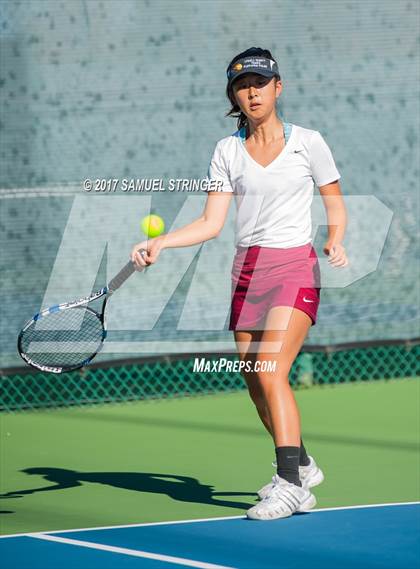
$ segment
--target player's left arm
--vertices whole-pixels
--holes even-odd
[[[324,253],[329,256],[328,262],[333,266],[339,267],[343,267],[349,264],[343,243],[347,222],[347,214],[340,187],[339,180],[335,181],[319,187],[319,191],[323,199],[324,206],[327,214],[328,232],[328,237],[323,249]]]

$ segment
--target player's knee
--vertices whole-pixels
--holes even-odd
[[[261,386],[261,390],[263,395],[265,399],[270,392],[281,390],[285,388],[289,388],[289,381],[288,370],[284,369],[277,369],[279,370],[262,371],[258,372],[259,385]]]

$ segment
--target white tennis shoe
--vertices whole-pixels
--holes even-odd
[[[324,474],[318,466],[312,456],[308,456],[310,461],[309,465],[305,466],[299,466],[299,477],[303,486],[309,489],[322,483],[324,479]],[[272,481],[264,486],[257,492],[260,499],[262,499],[269,494],[275,483],[276,475],[272,477]],[[276,461],[271,464],[275,467],[277,467]]]
[[[316,505],[316,498],[307,487],[300,487],[287,481],[276,474],[273,478],[274,483],[269,493],[258,503],[247,511],[247,517],[256,520],[270,520],[288,517],[297,512],[301,512],[309,510]]]

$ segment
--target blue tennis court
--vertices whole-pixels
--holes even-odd
[[[233,517],[133,525],[129,526],[31,534],[3,537],[0,542],[3,569],[79,569],[87,567],[117,569],[140,567],[150,569],[180,566],[206,569],[239,568],[249,569],[270,568],[295,569],[308,568],[321,569],[392,568],[410,569],[420,567],[420,503],[407,503],[317,510],[270,522],[255,522],[242,517]]]

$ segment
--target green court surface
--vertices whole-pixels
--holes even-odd
[[[2,534],[188,519],[243,515],[248,507],[255,503],[255,492],[275,473],[270,461],[274,458],[273,444],[258,418],[247,392],[180,399],[10,414],[1,416],[1,493],[22,492],[19,497],[4,497],[0,502]],[[326,481],[314,490],[319,508],[352,505],[415,501],[420,499],[419,436],[420,383],[415,379],[394,380],[307,388],[295,392],[301,413],[303,437],[307,448],[324,470]],[[52,491],[40,491],[50,486]],[[21,491],[39,490],[26,494]],[[22,469],[33,469],[31,474]]]

